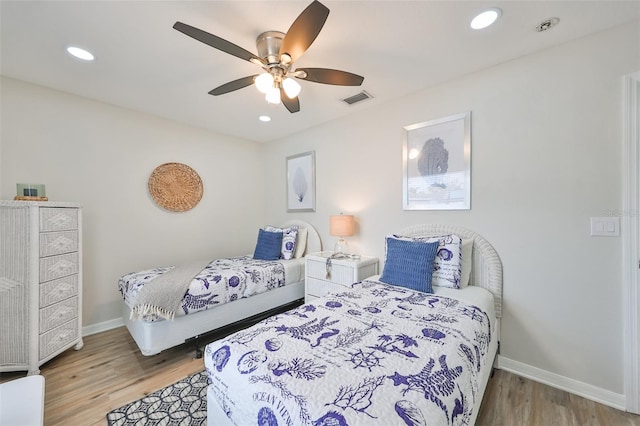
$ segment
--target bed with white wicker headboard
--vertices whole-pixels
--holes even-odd
[[[398,232],[398,235],[407,236],[435,236],[449,234],[455,234],[463,238],[473,240],[472,261],[472,265],[469,285],[484,288],[493,294],[495,307],[496,316],[499,320],[502,315],[502,302],[503,276],[501,260],[493,246],[482,236],[476,232],[463,227],[445,224],[420,224],[404,228]]]
[[[453,225],[423,224],[402,229],[389,239],[407,241],[409,246],[428,246],[431,254],[446,254],[442,244],[457,241],[462,264],[466,240],[472,240],[471,265],[468,284],[450,287],[441,283],[428,290],[405,285],[414,278],[401,275],[403,282],[383,281],[387,264],[396,270],[399,264],[406,271],[424,270],[424,275],[415,271],[414,276],[435,276],[434,263],[418,254],[410,265],[401,258],[413,256],[409,249],[400,256],[387,252],[382,276],[373,276],[344,290],[321,297],[291,311],[277,315],[208,345],[205,351],[205,365],[210,379],[207,394],[209,424],[224,425],[239,424],[396,424],[474,424],[497,355],[502,301],[502,265],[497,253],[486,239],[472,230]],[[418,237],[436,237],[436,242]]]

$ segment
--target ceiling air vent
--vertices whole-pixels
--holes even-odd
[[[360,93],[354,95],[347,98],[342,99],[342,101],[350,105],[369,99],[373,98],[370,94],[365,91],[361,91]]]
[[[559,23],[559,18],[555,17],[552,17],[541,22],[536,28],[537,32],[542,32],[550,29]]]

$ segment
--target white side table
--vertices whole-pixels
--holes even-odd
[[[372,257],[364,256],[357,260],[348,258],[340,259],[331,259],[330,274],[327,273],[327,261],[334,252],[328,251],[323,252],[314,253],[306,255],[305,272],[305,302],[309,302],[316,298],[321,297],[330,292],[336,292],[343,291],[352,284],[363,280],[378,273],[378,258]]]

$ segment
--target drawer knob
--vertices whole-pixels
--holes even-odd
[[[58,294],[62,295],[63,294],[69,292],[72,288],[72,286],[70,285],[62,285],[58,287]]]
[[[58,214],[49,218],[48,218],[47,222],[52,226],[58,228],[67,226],[71,221],[71,217],[65,214]]]
[[[74,246],[74,241],[66,237],[59,237],[49,243],[49,247],[54,250],[61,251],[71,247]]]
[[[65,273],[73,269],[74,264],[71,262],[65,260],[61,260],[55,264],[50,267],[49,270],[52,273]]]

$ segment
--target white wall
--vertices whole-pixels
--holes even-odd
[[[12,199],[16,192],[16,183],[44,183],[50,200],[79,202],[83,205],[84,235],[84,284],[83,321],[85,326],[120,318],[120,296],[117,290],[117,280],[122,274],[156,266],[167,266],[189,259],[244,254],[253,250],[257,231],[264,217],[264,202],[262,145],[215,134],[158,118],[7,78],[2,78],[1,128],[0,199]],[[182,162],[195,169],[203,180],[204,194],[200,203],[189,212],[171,213],[159,208],[148,194],[147,183],[152,170],[166,162]]]
[[[367,108],[345,119],[326,124],[268,145],[265,181],[283,183],[270,189],[266,207],[267,221],[277,223],[294,216],[310,221],[318,228],[326,248],[331,248],[336,240],[328,235],[328,216],[340,212],[353,213],[359,222],[359,233],[349,240],[356,252],[384,257],[384,236],[412,224],[430,222],[454,223],[480,232],[496,247],[504,266],[504,310],[501,351],[504,358],[612,393],[614,401],[623,391],[621,242],[619,238],[589,237],[590,216],[602,216],[622,206],[621,181],[621,111],[622,75],[640,69],[640,46],[635,23],[515,60],[381,106]],[[466,111],[472,111],[472,209],[468,211],[402,211],[402,154],[403,126]],[[316,151],[317,205],[315,213],[286,214],[285,206],[285,173],[283,163],[286,156],[311,150]]]

